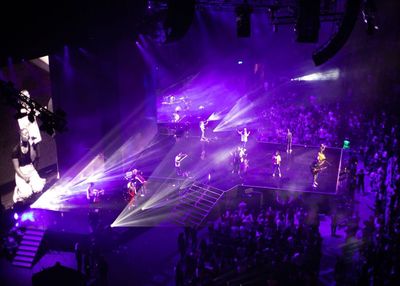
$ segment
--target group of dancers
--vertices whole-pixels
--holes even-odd
[[[240,136],[240,144],[230,153],[232,169],[230,173],[238,175],[240,178],[244,178],[248,172],[250,159],[247,149],[248,138],[251,133],[246,127],[241,130],[237,130],[237,132]],[[131,207],[135,206],[135,203],[137,196],[144,196],[146,181],[141,172],[136,169],[133,170],[126,173],[125,178],[128,182],[127,187],[127,200],[129,201],[128,206]],[[312,188],[318,188],[318,176],[322,170],[326,169],[328,161],[327,161],[325,153],[326,146],[321,144],[318,152],[310,167],[312,175]],[[182,167],[182,163],[189,155],[183,152],[179,152],[174,159],[174,166],[177,177],[188,178],[190,173]],[[277,149],[272,156],[272,169],[271,176],[274,178],[281,178],[283,177],[281,168],[282,162],[281,152]],[[209,142],[205,132],[208,121],[201,121],[199,126],[201,133],[200,140],[202,143],[202,150],[200,158],[204,160],[205,154],[205,144]],[[289,157],[293,153],[292,144],[293,133],[288,128],[286,136],[286,152]]]
[[[242,146],[238,146],[232,153],[231,151],[232,163],[232,174],[236,174],[240,177],[244,177],[247,173],[249,166],[249,162],[248,153],[246,148]]]
[[[238,146],[230,153],[232,170],[231,169],[232,174],[236,174],[242,178],[247,174],[249,167],[249,157],[247,147],[248,140],[251,133],[245,126],[243,129],[236,131],[240,136],[240,145]],[[327,168],[328,161],[326,159],[325,153],[326,145],[321,144],[318,152],[315,158],[312,162],[310,168],[312,176],[312,188],[318,188],[318,176],[323,170]],[[272,169],[271,176],[274,178],[282,178],[282,169],[281,171],[282,159],[281,152],[278,149],[272,156]],[[205,147],[210,141],[206,135],[206,128],[208,124],[208,120],[201,120],[199,124],[201,134],[200,139],[202,145],[202,149],[200,159],[205,160],[206,149]],[[188,177],[188,172],[182,170],[181,162],[189,155],[181,152],[175,156],[175,164],[176,174],[181,177]],[[286,134],[286,152],[289,157],[293,152],[293,135],[290,129],[288,127]]]

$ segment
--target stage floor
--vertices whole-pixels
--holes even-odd
[[[312,188],[312,175],[309,167],[317,155],[319,147],[314,146],[294,145],[292,154],[286,154],[286,145],[280,144],[259,142],[250,140],[246,146],[249,160],[249,167],[246,175],[240,176],[232,173],[232,152],[240,145],[238,133],[222,133],[219,137],[215,136],[207,143],[201,142],[199,137],[180,138],[176,139],[172,136],[163,136],[158,139],[159,144],[152,145],[155,150],[147,150],[153,157],[159,154],[160,158],[153,158],[158,166],[152,166],[154,170],[146,170],[150,166],[148,160],[137,160],[136,165],[140,168],[145,170],[153,177],[163,177],[167,178],[176,177],[174,163],[175,156],[180,152],[188,154],[181,164],[183,170],[188,173],[190,179],[202,182],[223,190],[228,190],[237,185],[242,185],[289,191],[316,192],[333,194],[337,193],[342,152],[341,148],[326,148],[325,154],[329,163],[326,169],[322,171],[319,175],[317,188]],[[282,178],[272,176],[273,168],[272,157],[278,149],[281,153],[282,159],[281,170]],[[205,150],[205,159],[201,158],[202,150]]]
[[[250,141],[247,146],[249,162],[249,168],[247,174],[242,176],[232,173],[232,152],[240,143],[237,134],[229,133],[214,138],[208,143],[200,142],[199,137],[177,138],[170,136],[158,135],[146,150],[138,155],[132,167],[142,170],[148,182],[145,197],[138,197],[136,208],[146,207],[153,210],[150,214],[145,210],[135,211],[132,218],[139,222],[136,226],[146,226],[169,225],[171,211],[179,201],[179,191],[189,186],[193,183],[203,183],[226,192],[242,187],[253,187],[259,190],[274,190],[286,193],[299,192],[328,195],[335,195],[337,191],[342,150],[337,148],[327,148],[325,153],[330,166],[319,175],[319,188],[312,188],[312,176],[310,172],[310,164],[318,153],[319,147],[302,146],[294,145],[292,154],[286,154],[284,145]],[[86,198],[86,186],[81,185],[75,189],[70,189],[60,195],[50,195],[54,190],[47,190],[35,204],[40,208],[31,208],[35,221],[35,226],[59,232],[87,234],[91,233],[95,227],[107,228],[120,216],[130,215],[127,210],[127,203],[123,195],[126,190],[126,182],[122,173],[115,180],[100,182],[100,187],[105,189],[105,194],[100,203],[90,204]],[[278,149],[282,155],[281,178],[272,176],[272,156]],[[188,177],[177,176],[174,164],[175,157],[180,151],[189,155],[182,162],[182,169],[188,173]],[[204,149],[206,153],[205,158],[201,159],[201,154]],[[46,204],[52,200],[52,205]]]

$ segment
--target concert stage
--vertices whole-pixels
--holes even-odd
[[[249,162],[248,172],[241,176],[232,172],[232,153],[240,143],[236,132],[218,133],[208,142],[201,142],[197,136],[181,137],[167,136],[158,134],[148,148],[138,154],[133,167],[142,170],[147,180],[146,195],[142,197],[138,196],[133,208],[128,209],[124,194],[126,190],[126,181],[123,174],[113,176],[113,180],[99,181],[99,186],[105,190],[105,195],[99,203],[91,204],[86,198],[87,184],[80,184],[68,190],[55,200],[53,195],[46,193],[55,192],[54,188],[46,191],[30,210],[34,214],[36,227],[56,232],[66,232],[85,235],[92,233],[97,226],[104,230],[117,221],[117,226],[175,226],[188,223],[180,218],[176,211],[181,204],[189,206],[195,201],[202,201],[207,206],[195,225],[204,224],[210,214],[221,207],[233,207],[244,198],[249,199],[255,206],[274,201],[277,195],[295,197],[299,196],[317,203],[323,209],[328,209],[338,190],[340,168],[342,157],[342,148],[327,148],[325,152],[329,165],[318,177],[319,188],[312,188],[312,176],[309,166],[319,151],[318,147],[294,145],[292,154],[286,154],[285,145],[260,142],[250,140],[247,147]],[[272,155],[278,150],[282,153],[281,178],[272,176]],[[181,163],[182,168],[188,175],[187,177],[177,176],[173,160],[180,151],[188,155]],[[188,195],[192,196],[192,202],[183,202]],[[209,201],[203,199],[204,195],[212,197]],[[201,152],[205,150],[205,157],[201,158]],[[53,200],[52,205],[47,205],[49,200]],[[48,195],[50,199],[43,198]],[[135,219],[135,224],[130,223]]]
[[[319,148],[314,146],[294,145],[292,153],[287,155],[284,144],[267,143],[250,140],[246,148],[248,153],[249,167],[246,174],[240,175],[232,172],[232,154],[240,143],[239,137],[236,132],[213,133],[208,142],[202,142],[198,136],[180,137],[158,134],[144,151],[136,155],[133,168],[141,170],[147,180],[146,195],[142,197],[138,196],[135,205],[135,214],[138,226],[174,225],[174,218],[170,216],[182,199],[182,195],[187,195],[192,187],[198,190],[213,190],[215,197],[207,210],[207,215],[221,202],[232,206],[235,202],[230,202],[226,198],[235,198],[237,193],[260,193],[264,196],[258,199],[261,204],[275,199],[276,194],[297,196],[301,193],[305,197],[334,197],[338,192],[342,153],[342,148],[326,148],[325,152],[329,165],[319,175],[317,188],[312,188],[312,175],[310,171],[310,165],[317,155]],[[105,189],[105,195],[99,203],[91,205],[86,198],[87,184],[78,184],[56,196],[48,193],[57,191],[51,188],[44,193],[31,210],[35,212],[35,217],[40,219],[43,228],[85,234],[93,232],[93,228],[90,224],[90,215],[101,218],[101,224],[103,228],[109,227],[121,212],[127,212],[127,200],[123,198],[126,191],[126,181],[123,174],[114,174],[111,180],[98,181],[99,187]],[[272,177],[272,157],[278,149],[282,154],[281,177]],[[181,163],[182,170],[188,175],[185,177],[177,175],[174,163],[175,157],[180,151],[188,155]],[[139,214],[141,219],[149,212],[154,219],[148,220],[137,219]],[[73,223],[67,223],[67,217],[72,219]]]
[[[248,153],[249,165],[247,174],[240,176],[232,173],[232,154],[240,144],[239,135],[235,132],[214,133],[209,142],[201,142],[199,137],[194,136],[184,137],[165,136],[161,135],[157,140],[158,144],[153,145],[155,150],[145,150],[153,156],[152,161],[159,163],[152,172],[149,168],[148,159],[141,161],[140,159],[136,162],[139,167],[151,173],[151,176],[158,178],[177,178],[174,168],[174,158],[180,151],[188,155],[182,162],[182,170],[187,172],[190,180],[198,181],[222,190],[228,190],[237,185],[243,185],[261,188],[282,190],[293,192],[311,192],[331,194],[337,193],[338,188],[342,154],[342,148],[326,148],[325,153],[328,162],[327,168],[319,174],[317,189],[312,187],[312,177],[310,166],[317,155],[319,147],[315,146],[293,145],[293,150],[291,154],[286,154],[286,146],[283,144],[267,143],[250,140],[246,148]],[[277,150],[281,152],[282,160],[281,168],[282,178],[272,176],[273,168],[272,157]],[[206,152],[202,160],[202,151]]]
[[[80,184],[65,191],[49,204],[56,209],[27,208],[23,211],[29,219],[19,223],[29,231],[43,230],[42,249],[33,254],[37,263],[33,265],[33,273],[39,271],[40,265],[44,265],[45,258],[54,253],[64,252],[73,255],[75,243],[80,242],[90,251],[100,251],[109,262],[119,266],[113,267],[110,276],[115,284],[124,284],[127,272],[134,277],[137,284],[143,285],[153,280],[173,281],[171,266],[178,259],[170,254],[176,252],[176,239],[184,226],[202,227],[219,217],[225,208],[236,209],[240,202],[245,202],[250,210],[255,210],[265,204],[274,204],[278,196],[283,202],[287,197],[295,199],[299,197],[314,210],[320,212],[327,212],[336,198],[342,150],[333,148],[326,148],[326,155],[330,165],[320,176],[318,190],[311,187],[312,177],[309,166],[318,152],[318,147],[293,146],[293,153],[287,156],[284,145],[250,141],[247,147],[249,160],[249,168],[246,175],[240,176],[232,173],[232,158],[231,154],[240,143],[236,133],[222,133],[205,143],[195,136],[177,138],[173,136],[158,135],[146,150],[136,156],[133,167],[143,171],[148,183],[145,197],[138,197],[135,207],[128,209],[124,194],[127,185],[123,174],[116,174],[113,180],[104,180],[99,182],[99,186],[106,191],[99,203],[91,204],[86,197],[87,184]],[[282,154],[282,178],[272,177],[272,156],[278,149]],[[188,155],[182,162],[182,167],[189,177],[180,177],[175,173],[174,158],[181,151]],[[36,202],[43,200],[55,190],[50,187]],[[160,269],[160,276],[156,278],[151,275],[149,269]],[[133,256],[139,263],[132,265]],[[206,151],[205,157],[201,158],[202,151]],[[77,267],[72,260],[71,267]],[[18,259],[29,259],[24,256]],[[52,265],[57,261],[51,260]]]
[[[195,136],[183,137],[166,136],[158,134],[145,150],[136,155],[132,168],[140,169],[147,180],[146,191],[144,197],[138,196],[134,206],[129,208],[125,197],[126,185],[125,173],[113,174],[110,180],[100,178],[96,185],[105,191],[99,202],[93,203],[89,202],[86,197],[87,183],[80,182],[66,190],[61,184],[57,190],[51,186],[36,200],[21,210],[18,220],[19,226],[31,232],[43,231],[43,236],[37,250],[33,250],[31,257],[35,258],[33,270],[44,264],[45,258],[55,252],[64,252],[73,254],[76,242],[82,243],[88,251],[98,251],[105,255],[108,262],[125,265],[120,267],[113,267],[111,277],[119,277],[114,282],[124,283],[125,279],[123,273],[132,273],[138,283],[148,283],[152,279],[161,279],[172,282],[171,271],[166,271],[178,259],[170,253],[176,253],[176,240],[183,226],[191,226],[200,230],[210,222],[215,221],[227,209],[236,209],[240,203],[246,203],[248,209],[255,211],[265,205],[278,204],[299,199],[317,213],[328,213],[340,197],[338,190],[339,173],[342,157],[342,149],[327,148],[325,153],[330,166],[320,174],[318,189],[311,188],[312,177],[309,166],[318,151],[318,147],[302,146],[294,145],[292,154],[286,154],[284,145],[250,141],[247,147],[249,162],[248,174],[242,176],[232,173],[231,154],[240,142],[236,132],[218,134],[205,143]],[[272,176],[272,156],[278,149],[282,154],[282,178]],[[173,160],[180,151],[188,155],[181,163],[183,170],[188,173],[187,177],[177,176]],[[146,265],[151,265],[156,269],[165,269],[159,272],[170,274],[156,278],[151,276]],[[23,263],[27,256],[17,256],[12,263]],[[141,262],[133,268],[132,257]],[[25,232],[22,241],[31,241]],[[201,158],[202,151],[206,151],[205,157]],[[73,262],[70,267],[76,267]]]

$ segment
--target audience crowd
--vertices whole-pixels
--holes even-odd
[[[341,194],[345,199],[337,201],[337,205],[331,207],[331,236],[336,237],[336,227],[343,227],[345,235],[341,253],[337,258],[333,273],[337,285],[400,285],[400,184],[399,153],[400,126],[398,118],[381,111],[373,113],[356,110],[344,110],[339,103],[327,105],[318,102],[314,96],[295,104],[297,97],[293,94],[283,98],[272,98],[268,107],[259,112],[258,140],[271,142],[284,143],[288,127],[293,135],[293,144],[312,145],[317,146],[322,143],[330,147],[342,147],[344,138],[350,142],[350,149],[344,151],[341,178],[344,190]],[[176,285],[221,285],[246,283],[250,285],[319,285],[320,263],[323,256],[319,217],[319,210],[311,208],[301,200],[301,196],[291,200],[277,198],[260,208],[254,208],[241,201],[236,208],[225,208],[217,219],[209,224],[205,235],[199,237],[197,229],[186,226],[178,238],[179,259],[175,268]],[[78,271],[85,273],[88,280],[94,279],[106,284],[107,264],[103,256],[94,254],[95,243],[85,249],[78,242],[75,247]],[[21,234],[15,226],[11,231],[1,232],[1,254],[11,258],[15,253]],[[374,204],[367,218],[361,211],[362,199],[374,197]],[[2,227],[10,221],[1,208]],[[339,219],[340,211],[346,209],[346,219]]]
[[[176,285],[229,285],[226,283],[254,283],[252,285],[266,285],[267,281],[273,285],[317,285],[321,255],[321,237],[319,231],[319,218],[317,214],[305,206],[300,199],[290,201],[286,200],[282,202],[278,200],[269,206],[256,211],[248,207],[243,200],[236,209],[226,210],[214,223],[209,226],[207,236],[197,243],[196,231],[188,227],[179,235],[178,242],[180,253],[180,259],[176,266]]]
[[[398,117],[379,111],[371,113],[360,110],[342,110],[339,103],[329,105],[319,104],[313,96],[299,104],[293,104],[296,99],[294,95],[284,98],[271,98],[271,105],[259,113],[258,140],[284,144],[288,127],[293,134],[293,144],[316,145],[323,143],[330,147],[342,147],[344,139],[351,143],[350,149],[344,150],[341,177],[343,189],[340,195],[344,198],[337,201],[337,205],[331,207],[331,236],[337,237],[336,228],[344,227],[344,241],[333,271],[336,285],[400,285],[400,187],[399,152],[400,127]],[[297,200],[289,203],[280,204],[278,200],[257,211],[252,208],[247,208],[243,202],[235,209],[227,209],[208,229],[207,234],[198,245],[187,229],[179,235],[178,243],[181,255],[176,267],[176,285],[238,285],[242,282],[251,285],[317,285],[322,251],[317,210],[310,209]],[[365,217],[360,205],[364,204],[363,198],[373,198],[374,203],[369,216]]]

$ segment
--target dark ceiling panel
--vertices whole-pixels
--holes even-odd
[[[0,14],[0,42],[0,64],[4,65],[11,56],[15,62],[22,59],[30,59],[52,53],[64,45],[83,45],[88,41],[95,39],[102,39],[107,40],[135,32],[135,29],[142,20],[145,10],[147,1],[143,0],[137,1],[96,1],[92,0],[82,1],[72,0],[67,2],[61,1],[28,1],[16,0],[9,3],[1,5]]]

